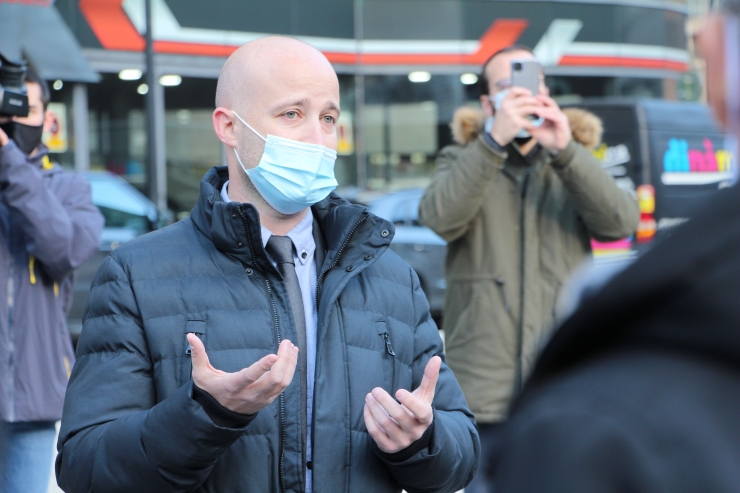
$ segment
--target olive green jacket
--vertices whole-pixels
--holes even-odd
[[[480,136],[464,146],[448,146],[441,151],[431,183],[420,202],[419,219],[447,241],[446,276],[447,285],[442,327],[445,331],[447,362],[455,374],[478,422],[489,423],[504,420],[512,393],[519,389],[553,323],[558,294],[566,278],[591,252],[590,239],[615,240],[633,235],[639,220],[639,208],[628,192],[621,190],[593,156],[579,144],[571,142],[555,159],[543,148],[531,165],[527,166],[515,143],[506,147],[507,154],[494,149]]]

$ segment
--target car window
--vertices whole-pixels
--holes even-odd
[[[146,216],[144,216],[133,214],[120,210],[98,205],[98,207],[105,219],[105,228],[126,228],[144,232],[151,230],[150,222]]]
[[[147,203],[147,199],[125,182],[104,176],[100,177],[89,177],[92,190],[92,201],[99,208],[105,219],[105,228],[124,228],[136,230],[140,232],[147,232],[153,229],[149,216],[151,206]]]

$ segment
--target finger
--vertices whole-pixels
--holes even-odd
[[[186,336],[187,340],[191,347],[191,359],[193,370],[194,371],[212,370],[213,368],[209,361],[209,359],[202,341],[193,333],[188,333]]]
[[[513,86],[509,88],[509,92],[505,99],[512,98],[512,99],[524,96],[524,97],[528,96],[532,96],[532,92],[528,89],[520,86]]]
[[[371,394],[366,395],[366,405],[370,411],[373,418],[382,431],[392,439],[403,432],[401,428],[387,413],[383,408],[375,399]]]
[[[393,444],[388,436],[378,425],[373,417],[368,405],[366,404],[363,411],[364,421],[368,432],[381,450],[387,451],[392,448]]]
[[[424,424],[430,424],[433,418],[433,411],[431,405],[423,401],[416,395],[409,392],[404,389],[400,389],[396,394],[396,396],[402,405],[414,418],[417,422]]]
[[[559,109],[549,108],[544,108],[540,107],[534,112],[537,116],[553,121],[560,121],[564,119],[564,115],[562,113]]]
[[[278,359],[277,355],[271,354],[262,358],[247,368],[245,368],[238,372],[238,375],[245,387],[255,382],[267,372],[268,372]]]
[[[264,396],[268,399],[272,399],[278,396],[291,382],[295,371],[297,360],[298,348],[288,341],[284,341],[279,348],[275,364],[271,367],[270,371],[263,374],[250,389]]]
[[[546,95],[542,94],[538,95],[536,99],[540,101],[544,105],[548,107],[553,108],[559,109],[559,107],[555,100],[550,97]]]
[[[433,356],[428,362],[425,368],[421,383],[418,389],[419,393],[414,393],[426,404],[431,405],[435,394],[435,390],[441,365],[441,358],[438,356]]]
[[[387,414],[403,429],[409,432],[413,426],[416,425],[415,418],[410,412],[397,402],[384,390],[380,388],[375,388],[371,393],[373,397],[380,405]]]
[[[534,98],[530,96],[522,96],[517,98],[510,101],[506,101],[501,103],[502,108],[504,105],[508,108],[519,108],[523,106],[531,106],[535,108],[540,108],[543,106],[541,102]]]
[[[526,106],[517,107],[511,108],[507,108],[506,112],[507,111],[509,118],[526,118],[540,111],[543,108],[540,106],[528,105]]]
[[[283,376],[283,388],[287,387],[291,382],[294,376],[297,366],[297,362],[299,355],[299,348],[296,346],[291,344],[291,350],[288,358],[286,370]]]
[[[278,359],[271,368],[269,378],[272,381],[276,384],[280,383],[283,379],[284,376],[290,365],[290,361],[294,356],[294,351],[297,356],[297,348],[287,339],[282,341],[278,349],[277,355]]]

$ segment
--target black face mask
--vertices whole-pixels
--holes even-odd
[[[12,121],[0,124],[0,128],[6,133],[9,138],[13,140],[22,152],[27,155],[31,154],[41,142],[43,130],[43,124],[38,126],[31,126]]]
[[[522,146],[528,143],[528,142],[532,140],[532,137],[530,136],[526,137],[515,137],[514,141],[521,147]]]

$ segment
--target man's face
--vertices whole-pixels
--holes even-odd
[[[706,84],[708,101],[716,116],[723,126],[727,127],[725,84],[724,28],[722,18],[719,14],[715,13],[707,17],[704,28],[697,36],[695,40],[697,47],[704,58],[706,63]]]
[[[536,59],[533,55],[527,51],[522,50],[503,53],[493,58],[486,67],[485,70],[489,85],[489,95],[481,95],[481,103],[487,115],[492,116],[495,111],[492,103],[489,98],[493,98],[498,93],[511,87],[511,62],[514,60]],[[539,94],[548,95],[549,91],[544,82],[544,78],[541,78]]]
[[[330,65],[326,63],[312,63],[311,59],[298,58],[282,63],[267,63],[258,71],[252,74],[247,90],[250,94],[245,99],[242,110],[238,107],[234,109],[245,121],[264,137],[271,135],[307,143],[323,145],[333,150],[337,149],[337,138],[336,125],[339,114],[339,86],[337,77]],[[245,166],[251,168],[257,165],[261,156],[261,140],[243,125],[237,122],[238,131],[246,159]],[[254,152],[258,146],[260,152]]]
[[[25,85],[27,92],[29,107],[29,114],[25,117],[15,117],[11,118],[7,117],[0,117],[0,123],[4,123],[11,119],[19,123],[31,126],[38,126],[45,122],[45,113],[41,96],[41,87],[36,83],[26,83]]]

